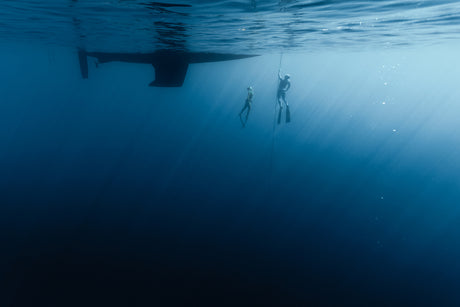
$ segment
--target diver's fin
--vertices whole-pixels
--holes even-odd
[[[280,108],[279,111],[278,118],[278,122],[276,123],[280,124],[281,122],[282,108]]]
[[[242,118],[241,115],[241,113],[239,116],[241,124],[242,124],[242,128],[245,128],[245,123]]]
[[[188,63],[178,59],[174,60],[168,59],[164,61],[159,61],[156,63],[152,64],[155,69],[155,80],[149,84],[150,86],[167,87],[179,87],[183,85],[188,68]]]
[[[290,123],[291,119],[290,114],[290,110],[288,105],[286,108],[286,123]]]
[[[85,50],[79,49],[78,51],[78,55],[80,67],[82,78],[87,79],[88,77],[88,67],[87,54]]]

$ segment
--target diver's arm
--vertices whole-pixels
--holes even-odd
[[[289,83],[288,81],[286,91],[290,89],[291,85],[290,81]]]

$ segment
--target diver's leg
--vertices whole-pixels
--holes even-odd
[[[286,123],[289,123],[290,121],[290,111],[288,103],[286,99],[285,93],[283,93],[283,100],[286,107]]]
[[[284,103],[286,106],[287,108],[288,106],[288,104],[286,98],[286,93],[283,92],[282,94],[282,98],[284,102]]]
[[[246,100],[246,102],[244,106],[240,112],[239,115],[240,120],[243,128],[244,128],[247,121],[248,114],[250,106]],[[242,117],[242,115],[246,109],[248,109],[246,117],[246,118],[245,122]]]
[[[246,101],[244,106],[241,110],[239,114],[241,116],[248,107],[249,105],[247,101]]]
[[[282,101],[282,92],[278,92],[278,97],[277,95],[278,99],[279,109],[278,118],[278,122],[276,123],[280,124],[281,122],[281,118],[283,106]]]
[[[245,127],[245,122],[240,113],[239,118],[243,128]]]
[[[246,122],[247,124],[248,117],[251,110],[251,106],[248,102],[248,106],[246,116]]]

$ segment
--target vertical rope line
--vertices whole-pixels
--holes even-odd
[[[274,155],[275,142],[276,122],[277,114],[276,114],[278,102],[278,93],[276,93],[275,103],[274,108],[274,115],[272,131],[272,138],[270,154],[270,159],[269,180],[269,186],[271,186],[272,182],[273,173]],[[281,53],[280,57],[278,73],[277,74],[277,83],[279,86],[279,74],[282,64],[283,53]]]

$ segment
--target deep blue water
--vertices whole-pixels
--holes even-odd
[[[459,3],[448,1],[188,1],[189,6],[171,6],[135,1],[3,1],[0,6],[0,306],[459,306],[460,273],[460,156],[459,113]],[[89,60],[90,79],[81,78],[76,48],[109,52],[151,52],[158,49],[243,53],[261,56],[242,60],[190,65],[183,87],[171,88],[148,87],[155,70],[149,65],[113,62],[96,66],[93,58]],[[278,68],[291,75],[292,87],[288,92],[292,123],[274,123]],[[248,84],[255,88],[254,104],[245,129],[237,116],[243,105]]]

